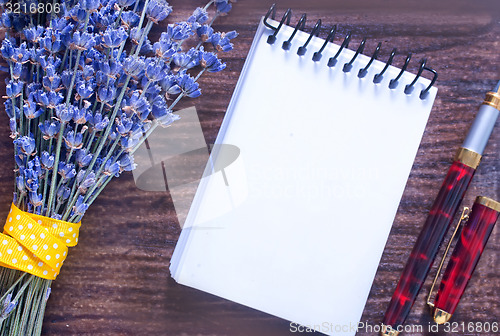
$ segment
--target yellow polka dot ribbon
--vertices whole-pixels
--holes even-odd
[[[0,266],[23,271],[37,276],[43,278],[52,280],[56,278],[67,255],[68,251],[68,247],[75,246],[78,242],[78,236],[80,223],[71,223],[25,212],[21,210],[12,204],[6,223],[4,227],[4,232],[0,234]]]

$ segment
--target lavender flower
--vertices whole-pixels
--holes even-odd
[[[120,165],[118,162],[114,162],[114,160],[109,159],[105,164],[103,173],[109,176],[111,175],[117,176],[120,170]]]
[[[137,1],[135,0],[117,0],[117,2],[116,2],[120,7],[124,8],[128,7],[132,5]]]
[[[195,9],[186,20],[165,25],[159,40],[152,40],[151,28],[170,15],[172,8],[166,0],[64,0],[57,3],[62,11],[35,15],[28,13],[2,13],[0,23],[7,32],[0,47],[0,52],[9,75],[5,89],[5,110],[9,119],[9,128],[14,142],[15,178],[14,203],[22,210],[70,222],[78,222],[92,203],[111,179],[135,168],[134,153],[156,127],[167,127],[181,117],[172,112],[181,99],[198,97],[201,93],[197,80],[203,74],[221,71],[226,66],[219,58],[219,52],[233,49],[231,41],[237,33],[214,32],[209,16],[215,6],[215,17],[226,13],[231,7],[229,0],[208,1],[207,7]],[[16,304],[9,295],[1,305],[0,319],[5,318]],[[24,323],[29,320],[22,317],[18,320],[9,320],[4,326],[28,330]],[[26,0],[26,5],[39,5],[37,0]],[[32,327],[40,331],[42,318],[37,318],[38,325]],[[204,51],[208,44],[211,52]],[[11,335],[16,330],[7,330]]]
[[[40,26],[36,26],[38,27],[33,27],[27,28],[23,30],[23,33],[26,39],[30,42],[37,43],[39,38],[43,35],[44,29],[44,27]]]
[[[217,11],[221,14],[227,14],[232,8],[232,6],[229,2],[229,0],[215,0],[216,7]]]
[[[132,76],[138,76],[143,71],[145,67],[145,63],[143,58],[138,58],[131,56],[126,58],[123,64],[123,69],[126,74]]]
[[[66,123],[73,119],[73,117],[75,113],[78,109],[77,107],[71,105],[67,107],[66,105],[62,104],[55,106],[56,115],[62,123]]]
[[[191,24],[191,25],[195,24],[196,22],[199,26],[200,25],[204,24],[208,19],[208,14],[206,10],[202,8],[198,7],[199,8],[196,8],[192,15],[188,18],[186,22]],[[192,26],[192,28],[197,28],[199,27],[194,27]]]
[[[62,43],[60,39],[59,35],[49,36],[51,35],[41,38],[39,42],[41,47],[45,49],[48,52],[52,54],[57,53],[62,47]]]
[[[139,21],[140,17],[135,13],[131,11],[127,11],[122,14],[121,19],[122,22],[125,26],[127,28],[133,27],[137,25]]]
[[[184,73],[179,79],[178,82],[179,87],[180,87],[182,92],[187,96],[191,98],[195,98],[201,95],[201,90],[199,89],[199,85],[195,81],[190,75]]]
[[[161,87],[166,93],[167,94],[172,94],[174,95],[179,93],[182,91],[181,89],[177,83],[177,77],[173,75],[169,75],[162,79],[159,83]]]
[[[26,193],[25,183],[24,176],[22,175],[16,177],[16,182],[17,188],[22,194]]]
[[[35,140],[35,139],[29,136],[24,136],[16,140],[14,140],[14,144],[18,146],[19,150],[25,155],[30,156],[34,153],[36,145]]]
[[[82,142],[83,140],[83,134],[81,133],[76,133],[72,130],[68,132],[67,131],[65,138],[64,138],[66,146],[69,149],[73,149],[73,150],[82,148],[83,144]]]
[[[38,174],[32,169],[24,169],[24,180],[26,189],[30,192],[35,192],[38,190],[39,186]]]
[[[10,55],[10,59],[14,62],[23,64],[29,61],[31,54],[27,47],[27,44],[23,42],[19,48],[14,48],[11,57]]]
[[[43,135],[43,140],[48,140],[53,138],[59,133],[60,127],[60,123],[56,120],[51,121],[47,120],[39,124],[38,126]]]
[[[87,149],[80,149],[77,153],[77,159],[76,159],[79,166],[81,168],[88,166],[91,161],[93,157],[93,155],[89,153]]]
[[[184,69],[190,69],[200,64],[200,57],[201,55],[199,51],[193,48],[188,51],[189,52],[183,53],[176,53],[173,57],[173,62],[178,66]]]
[[[95,131],[101,131],[105,129],[109,123],[109,120],[107,116],[103,118],[101,113],[97,112],[92,116],[89,116],[89,122],[91,126],[91,128]]]
[[[149,20],[150,20],[155,23],[158,23],[166,18],[172,11],[172,7],[170,6],[169,5],[167,1],[163,0],[151,0],[150,2],[149,0],[146,10],[146,14]]]
[[[202,53],[201,66],[204,67],[207,71],[212,72],[218,72],[226,68],[226,64],[221,62],[218,58],[216,54],[212,53],[204,52]]]
[[[41,162],[43,169],[48,170],[52,169],[54,164],[54,156],[49,154],[47,151],[43,151],[41,157]]]
[[[8,293],[10,294],[7,294],[4,300],[1,304],[0,309],[1,307],[0,314],[0,321],[6,319],[9,315],[14,309],[17,305],[17,301],[11,301],[12,299],[12,293]]]
[[[123,41],[127,38],[127,34],[124,28],[122,27],[121,27],[117,29],[109,28],[104,32],[102,39],[102,45],[107,48],[116,48],[120,46]]]
[[[58,168],[58,173],[61,175],[62,179],[67,181],[67,180],[71,179],[76,176],[76,172],[74,164],[70,163],[66,164],[64,162],[60,162]]]
[[[85,170],[80,170],[80,171],[77,176],[78,189],[81,194],[85,194],[89,188],[93,186],[96,183],[95,174],[93,171],[88,174],[87,175]]]
[[[84,203],[84,198],[83,196],[79,196],[74,207],[73,208],[74,213],[78,215],[83,216],[89,206],[88,204]]]
[[[39,194],[35,192],[29,192],[29,200],[31,204],[35,207],[42,206],[43,204],[43,198],[42,194]]]
[[[57,195],[59,202],[65,201],[65,200],[69,198],[71,190],[68,188],[64,186],[61,186],[57,191]]]
[[[76,90],[82,99],[88,99],[93,93],[92,83],[82,81],[76,84]]]
[[[6,94],[8,98],[15,98],[21,95],[21,92],[22,94],[24,84],[21,82],[17,82],[10,80],[6,86]]]
[[[229,41],[237,36],[237,34],[235,31],[230,31],[232,32],[224,33],[215,33],[210,36],[211,37],[207,39],[207,42],[210,42],[216,50],[220,51],[227,52],[233,49],[233,44]]]
[[[83,50],[87,50],[94,46],[97,43],[92,35],[85,32],[83,33],[78,32],[80,31],[76,31],[73,35],[70,44],[70,48],[72,49]]]
[[[150,81],[155,82],[162,80],[168,73],[170,69],[168,67],[162,59],[154,58],[150,58],[147,62],[145,73],[146,76]]]
[[[79,3],[82,9],[83,9],[86,11],[91,12],[96,11],[100,4],[100,1],[98,0],[79,0]]]
[[[35,97],[37,101],[37,103],[47,108],[56,108],[56,107],[63,99],[63,95],[58,92],[53,91],[45,92],[44,92],[40,90],[38,92],[37,90]]]
[[[39,117],[43,112],[43,110],[42,109],[38,109],[35,103],[33,102],[30,103],[28,102],[24,104],[23,110],[24,114],[27,119],[34,119]]]

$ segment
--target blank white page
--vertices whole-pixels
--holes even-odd
[[[237,146],[240,150],[238,158],[228,166],[202,179],[172,259],[171,274],[178,282],[306,326],[321,326],[324,333],[332,335],[355,335],[348,327],[359,321],[433,104],[437,89],[432,88],[427,98],[421,101],[419,94],[430,82],[426,79],[419,79],[412,94],[406,95],[402,90],[415,78],[414,74],[404,73],[396,90],[388,89],[389,80],[397,76],[400,70],[390,66],[380,84],[373,84],[373,76],[382,70],[384,62],[375,61],[364,79],[357,78],[358,71],[368,63],[370,58],[359,54],[350,73],[344,73],[341,67],[355,55],[351,50],[343,50],[336,66],[331,68],[325,64],[340,46],[329,43],[320,62],[312,62],[312,54],[322,46],[323,39],[313,38],[304,57],[298,56],[296,51],[310,35],[299,31],[293,40],[291,51],[285,51],[280,47],[294,29],[283,26],[274,45],[267,44],[267,37],[273,32],[261,22],[217,139],[217,143]],[[208,165],[217,165],[224,153],[223,145]]]

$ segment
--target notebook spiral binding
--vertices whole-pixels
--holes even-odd
[[[264,18],[264,25],[275,32],[268,36],[267,43],[272,44],[276,43],[277,35],[284,24],[289,25],[291,20],[292,12],[290,8],[284,13],[277,27],[273,26],[268,22],[269,18],[274,20],[276,16],[276,5],[272,4]],[[406,85],[404,90],[405,94],[411,94],[418,79],[421,77],[424,70],[432,73],[433,77],[430,84],[420,92],[419,99],[425,99],[431,88],[436,82],[438,75],[435,70],[427,66],[427,59],[423,58],[420,62],[419,70],[411,83]],[[282,47],[285,50],[290,50],[292,41],[298,30],[304,30],[307,19],[307,15],[303,14],[296,25],[292,33],[287,40],[283,42]],[[314,26],[308,38],[304,44],[298,48],[297,54],[302,57],[307,51],[307,47],[314,36],[319,36],[322,23],[320,18]],[[322,47],[313,54],[312,61],[316,62],[321,60],[323,51],[328,44],[334,40],[337,30],[337,25],[333,25]],[[330,57],[327,64],[330,67],[334,67],[340,54],[349,44],[351,40],[352,32],[349,31],[344,37],[340,47],[334,56]],[[411,61],[412,53],[408,53],[405,62],[398,75],[389,81],[389,89],[395,89],[398,85],[400,79]],[[351,72],[353,64],[359,54],[363,52],[367,39],[363,38],[351,60],[343,65],[343,72]],[[360,69],[358,73],[359,78],[365,77],[374,60],[378,58],[382,44],[383,43],[379,42],[369,61],[364,68]],[[374,76],[373,81],[376,84],[381,82],[384,74],[388,68],[392,63],[398,48],[394,48],[386,62],[382,71]]]

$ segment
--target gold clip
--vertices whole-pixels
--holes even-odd
[[[435,306],[431,299],[434,288],[437,281],[441,273],[442,268],[451,246],[455,238],[461,227],[465,224],[469,217],[470,208],[464,207],[459,221],[449,241],[439,265],[436,275],[434,279],[427,298],[427,304],[432,311]]]

